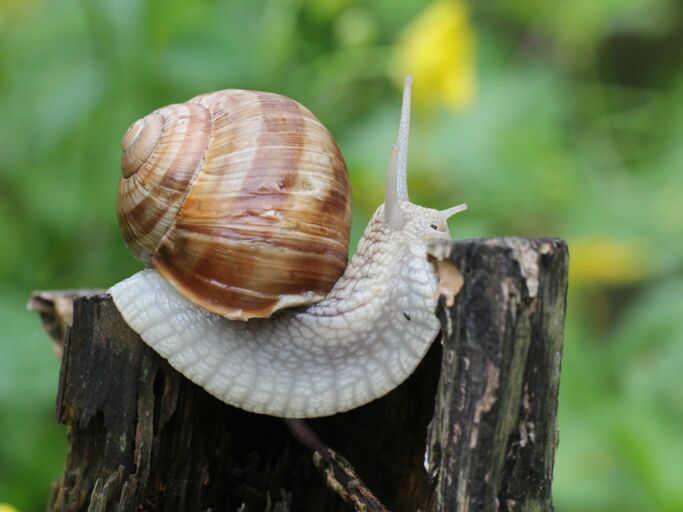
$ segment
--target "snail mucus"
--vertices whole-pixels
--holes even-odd
[[[345,163],[331,135],[310,111],[295,101],[276,94],[239,90],[227,90],[198,96],[182,104],[162,108],[133,124],[123,137],[122,176],[119,189],[118,216],[124,239],[134,255],[150,267],[111,287],[110,293],[125,322],[178,371],[224,402],[253,412],[291,418],[318,417],[346,411],[381,397],[403,382],[415,369],[440,330],[435,314],[437,277],[426,256],[429,242],[449,239],[447,218],[467,208],[464,204],[442,211],[418,206],[409,201],[406,179],[411,80],[406,78],[398,139],[392,148],[383,203],[374,214],[346,266],[350,225],[350,188]]]

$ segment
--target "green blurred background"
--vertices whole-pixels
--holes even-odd
[[[120,240],[114,215],[121,135],[131,122],[156,108],[211,90],[233,87],[266,90],[289,95],[311,108],[335,135],[347,160],[354,191],[354,242],[382,197],[384,173],[397,126],[402,75],[413,73],[415,86],[410,165],[411,196],[417,203],[442,208],[467,200],[471,210],[453,219],[452,232],[456,238],[504,235],[557,235],[569,240],[572,261],[560,404],[560,433],[554,493],[558,511],[681,511],[683,500],[683,4],[672,0],[595,0],[502,2],[303,0],[182,1],[178,0],[0,0],[0,489],[0,500],[24,511],[42,511],[51,480],[60,474],[66,445],[64,428],[56,424],[53,409],[59,366],[36,315],[24,310],[31,289],[109,286],[140,268]]]

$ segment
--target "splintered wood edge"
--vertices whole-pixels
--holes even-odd
[[[57,357],[61,358],[63,352],[64,336],[73,323],[73,302],[77,297],[96,295],[106,291],[102,289],[69,289],[67,290],[49,290],[32,292],[26,305],[27,310],[37,312],[40,316],[44,330],[53,341],[53,349]]]

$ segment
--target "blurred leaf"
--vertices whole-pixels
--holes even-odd
[[[0,445],[0,496],[9,500],[21,510],[43,510],[51,481],[60,475],[65,454],[66,438],[65,432],[55,419],[54,404],[57,388],[59,362],[55,357],[51,347],[51,341],[41,330],[39,317],[25,310],[26,293],[0,288],[0,322],[3,326],[3,335],[0,339],[0,431],[3,441]]]

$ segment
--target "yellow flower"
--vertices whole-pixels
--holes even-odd
[[[6,503],[0,503],[0,512],[18,512],[18,510],[14,507]]]
[[[474,51],[474,36],[467,7],[462,0],[438,0],[425,9],[404,31],[397,46],[392,71],[400,85],[405,75],[412,75],[414,79],[413,97],[416,104],[430,106],[442,104],[454,110],[470,105],[475,100],[476,90]]]
[[[569,280],[573,283],[591,283],[612,285],[617,284],[628,284],[644,278],[647,274],[647,259],[646,248],[642,243],[608,238],[587,238],[569,242],[570,260]]]

